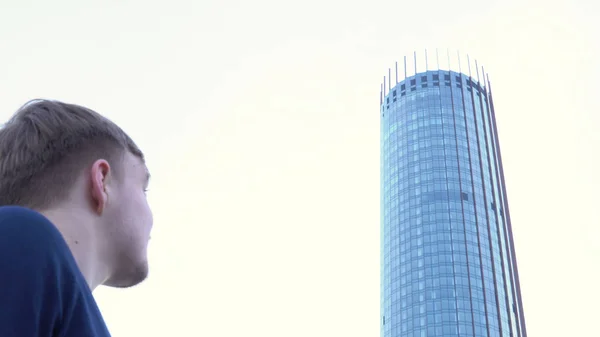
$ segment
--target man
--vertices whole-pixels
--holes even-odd
[[[106,337],[110,336],[91,292],[100,285],[115,287],[130,287],[143,281],[148,275],[147,246],[153,221],[146,194],[149,177],[143,154],[131,139],[116,125],[92,110],[80,106],[47,100],[37,100],[24,105],[0,130],[0,337]]]

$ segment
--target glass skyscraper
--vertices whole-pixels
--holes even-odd
[[[459,56],[458,70],[440,69],[439,62],[435,70],[430,71],[426,55],[424,71],[418,72],[416,55],[413,76],[407,76],[406,58],[404,62],[404,79],[398,82],[398,68],[396,64],[396,78],[392,87],[391,70],[384,81],[380,98],[381,146],[381,337],[467,336],[474,337],[527,337],[508,205],[491,89],[487,75],[467,59],[468,72],[461,72]]]

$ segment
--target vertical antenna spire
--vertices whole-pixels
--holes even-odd
[[[485,89],[486,87],[487,89],[487,85],[485,81],[485,71],[483,65],[481,68],[482,71],[481,76],[481,82]]]
[[[471,70],[470,58],[468,54],[467,55],[467,61],[468,71],[469,77],[472,77]]]
[[[417,72],[417,60],[416,51],[414,51],[414,69],[415,71],[414,73],[416,76]]]

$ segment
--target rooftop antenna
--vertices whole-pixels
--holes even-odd
[[[414,64],[415,76],[417,73],[417,60],[416,51],[414,51]]]
[[[471,75],[471,71],[470,58],[468,54],[467,55],[467,62],[469,75],[470,79],[472,77]]]

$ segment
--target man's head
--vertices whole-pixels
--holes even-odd
[[[102,262],[110,266],[110,274],[104,284],[117,287],[127,287],[140,283],[148,274],[146,249],[152,222],[152,215],[145,196],[149,176],[142,153],[129,136],[115,124],[92,110],[79,106],[55,101],[37,100],[24,105],[0,130],[0,206],[16,205],[30,208],[44,213],[59,210],[64,214],[71,214],[82,222],[82,230],[93,234],[98,249],[102,254]]]

